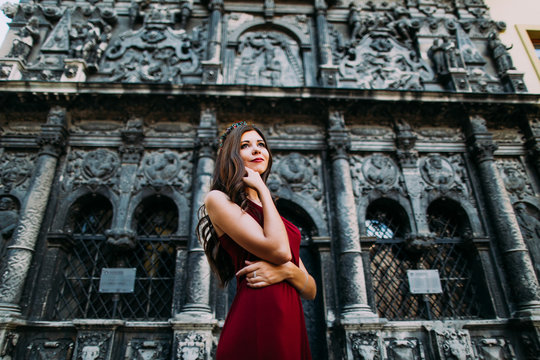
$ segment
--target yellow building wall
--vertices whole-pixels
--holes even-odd
[[[514,64],[518,71],[525,74],[524,80],[530,93],[540,93],[540,75],[534,67],[531,59],[526,50],[526,46],[521,39],[517,27],[519,25],[526,25],[540,30],[540,0],[485,0],[486,5],[490,8],[490,15],[493,20],[506,22],[507,28],[504,32],[500,34],[501,41],[508,46],[514,46],[509,51],[513,59]]]

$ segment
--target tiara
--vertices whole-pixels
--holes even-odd
[[[229,126],[220,137],[218,141],[218,147],[221,149],[226,138],[232,130],[240,126],[244,126],[248,124],[247,123],[246,121],[240,121]]]

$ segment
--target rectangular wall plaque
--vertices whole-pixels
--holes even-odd
[[[437,294],[442,293],[442,289],[438,270],[407,270],[407,276],[408,276],[410,292],[413,294]]]
[[[101,293],[133,293],[136,274],[136,268],[102,268],[99,291]]]

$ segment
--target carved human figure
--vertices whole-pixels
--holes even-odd
[[[528,246],[537,274],[540,274],[540,251],[540,221],[537,216],[534,216],[530,214],[525,203],[520,202],[515,205],[515,211],[519,226],[520,226],[521,232]]]
[[[503,169],[504,181],[505,187],[509,193],[514,194],[519,194],[524,190],[525,186],[525,180],[518,170],[512,166],[508,166]]]
[[[499,74],[505,74],[508,70],[515,69],[515,66],[513,65],[513,61],[508,51],[513,47],[506,47],[500,40],[493,31],[488,37],[488,46],[491,52],[496,65],[497,70]]]
[[[365,31],[359,11],[356,5],[355,5],[353,1],[350,5],[349,19],[348,19],[350,30],[351,28],[350,36],[351,40],[360,39],[364,32]]]
[[[39,41],[40,37],[39,28],[39,19],[33,15],[29,20],[27,25],[22,28],[17,34],[14,40],[13,39],[13,44],[8,57],[12,57],[19,58],[23,60],[27,60],[35,44]]]
[[[380,154],[373,154],[366,164],[365,175],[364,175],[369,182],[375,185],[391,185],[395,182],[396,178],[396,170],[391,160],[387,157]]]
[[[448,74],[451,68],[460,68],[465,67],[461,57],[460,50],[456,46],[455,42],[451,40],[448,37],[444,36],[441,38],[437,38],[433,41],[433,45],[428,50],[428,57],[433,61],[435,72],[439,75],[444,75]]]
[[[395,20],[391,21],[389,25],[394,31],[398,38],[403,40],[408,46],[412,46],[415,31],[419,28],[420,24],[417,22],[411,22],[410,18],[410,14],[409,10],[402,6],[397,6],[394,10],[394,14]]]
[[[438,155],[434,155],[429,157],[425,162],[422,170],[423,170],[427,180],[432,184],[437,185],[448,185],[452,183],[454,176],[453,171],[450,165]]]
[[[282,67],[281,62],[277,59],[274,46],[269,43],[267,43],[265,47],[264,56],[264,66],[259,71],[259,76],[262,80],[261,83],[264,84],[270,83],[270,85],[275,86],[281,86],[281,79]]]
[[[8,240],[11,236],[18,223],[19,216],[16,205],[14,200],[9,197],[2,197],[0,200],[0,239],[4,242]]]

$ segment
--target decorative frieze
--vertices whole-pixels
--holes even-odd
[[[38,338],[33,340],[27,348],[27,358],[30,360],[39,360],[43,359],[54,360],[60,360],[71,359],[73,355],[74,343],[72,339],[50,339]]]

